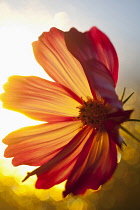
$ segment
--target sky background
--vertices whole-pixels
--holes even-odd
[[[48,79],[48,77],[41,67],[37,63],[34,58],[31,45],[33,41],[37,40],[43,31],[47,31],[54,26],[62,30],[66,31],[73,27],[77,28],[79,31],[83,31],[89,30],[92,26],[96,26],[109,36],[117,51],[120,65],[119,78],[117,89],[119,94],[126,86],[128,95],[133,91],[136,93],[125,108],[135,108],[134,116],[140,117],[139,99],[140,85],[140,1],[136,0],[73,0],[18,0],[0,0],[0,92],[3,91],[2,86],[10,75],[33,75],[42,77]],[[14,169],[9,160],[3,159],[3,152],[6,145],[0,144],[0,151],[1,183],[0,197],[3,204],[2,209],[28,209],[23,200],[28,199],[28,191],[34,198],[32,204],[29,205],[29,209],[34,208],[36,202],[39,205],[38,209],[53,209],[75,210],[77,204],[79,210],[90,210],[115,209],[116,201],[118,204],[117,209],[138,209],[138,188],[140,188],[140,181],[138,175],[140,171],[140,156],[139,158],[140,146],[134,143],[126,136],[131,147],[127,146],[127,152],[125,149],[123,158],[112,182],[100,193],[93,196],[91,194],[86,197],[78,197],[77,199],[69,198],[69,200],[64,201],[57,197],[55,193],[50,195],[50,191],[48,192],[50,196],[46,203],[47,195],[41,191],[42,197],[35,191],[33,187],[29,187],[29,181],[24,189],[20,185],[20,179],[26,175],[27,168]],[[24,126],[33,125],[38,123],[18,113],[0,108],[0,120],[1,128],[0,137],[1,139],[10,132]],[[134,124],[128,128],[140,136],[140,129],[139,125]],[[7,178],[13,176],[14,172],[17,174],[16,178],[11,178],[11,183],[7,185],[3,185],[2,183],[7,181]],[[5,195],[9,196],[9,201],[4,199]],[[118,183],[122,184],[122,188],[118,189]],[[116,198],[109,199],[111,193]],[[24,199],[19,200],[19,193],[22,199],[24,194]],[[123,173],[128,171],[127,176]],[[121,176],[126,178],[122,181]],[[11,196],[13,191],[15,197]],[[123,193],[119,195],[120,190]],[[134,183],[131,185],[132,179]]]
[[[12,40],[11,32],[15,38],[15,32],[18,38],[17,42],[22,39],[22,42],[25,43],[29,40],[29,33],[32,38],[31,42],[36,39],[43,31],[47,31],[50,27],[55,26],[63,30],[68,30],[72,27],[75,27],[82,31],[88,30],[94,25],[98,27],[108,35],[114,44],[119,56],[120,64],[120,73],[119,77],[121,82],[124,78],[127,85],[127,80],[132,81],[138,82],[140,77],[139,64],[140,47],[139,43],[140,39],[140,22],[139,24],[140,16],[139,10],[140,8],[140,1],[136,0],[122,0],[117,1],[109,0],[104,1],[102,0],[83,1],[77,0],[73,1],[55,0],[36,0],[32,1],[26,0],[22,0],[18,1],[14,0],[6,0],[4,1],[0,0],[0,25],[2,30],[1,35],[5,35],[5,30],[9,29],[11,31],[7,35],[6,41],[11,42],[15,44],[16,40]],[[20,40],[20,32],[25,35]],[[2,38],[1,41],[7,49],[6,43],[4,43]]]

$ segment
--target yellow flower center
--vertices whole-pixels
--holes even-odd
[[[86,102],[84,100],[84,104],[82,106],[78,107],[79,109],[79,114],[78,119],[80,119],[83,123],[83,125],[91,125],[89,126],[96,128],[94,129],[98,129],[103,128],[104,123],[106,118],[107,108],[104,104],[104,103],[100,101],[97,101],[90,99]]]

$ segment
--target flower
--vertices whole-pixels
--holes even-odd
[[[37,177],[36,188],[47,189],[66,180],[67,180],[64,193],[64,197],[71,193],[76,195],[85,193],[87,189],[97,190],[102,185],[110,179],[117,166],[117,151],[119,146],[121,148],[123,141],[119,133],[120,124],[128,120],[132,111],[133,110],[123,111],[123,102],[119,100],[116,94],[115,89],[118,77],[118,59],[117,54],[111,42],[105,34],[95,27],[93,27],[88,32],[82,33],[73,28],[69,32],[64,32],[55,28],[51,28],[49,32],[44,32],[39,38],[39,40],[33,43],[33,48],[36,59],[46,72],[54,81],[53,82],[34,76],[12,76],[4,86],[5,92],[1,95],[1,99],[5,108],[20,112],[36,120],[47,122],[39,125],[22,128],[11,133],[4,138],[3,142],[8,145],[5,151],[5,158],[13,157],[12,164],[16,166],[24,164],[39,167],[27,174],[24,180],[36,173]]]

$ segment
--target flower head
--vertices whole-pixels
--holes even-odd
[[[4,86],[5,92],[1,95],[1,99],[5,108],[20,112],[36,120],[47,122],[36,126],[26,127],[13,132],[6,136],[3,141],[8,146],[5,152],[5,157],[13,157],[12,162],[14,166],[25,164],[39,167],[27,175],[24,180],[30,176],[36,174],[37,176],[36,188],[40,188],[47,189],[66,180],[66,187],[63,195],[65,196],[71,192],[75,195],[84,193],[88,189],[97,190],[102,185],[110,179],[116,168],[117,164],[117,147],[121,147],[123,141],[119,134],[119,130],[120,124],[128,120],[132,111],[133,110],[123,111],[123,102],[119,100],[116,94],[115,89],[118,77],[118,58],[115,49],[107,36],[94,26],[89,31],[82,33],[73,28],[69,32],[64,32],[55,28],[51,28],[49,32],[44,32],[39,38],[39,40],[33,43],[33,48],[36,59],[46,72],[54,81],[53,82],[34,76],[12,76]]]

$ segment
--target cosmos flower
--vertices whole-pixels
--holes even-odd
[[[115,90],[118,77],[118,58],[115,49],[107,36],[94,26],[89,31],[82,33],[73,28],[69,32],[64,32],[55,28],[51,28],[49,32],[44,32],[39,38],[39,40],[33,43],[33,48],[36,59],[46,72],[54,81],[53,82],[34,76],[11,76],[4,87],[5,92],[1,95],[1,99],[5,108],[20,112],[35,120],[44,121],[45,123],[39,125],[22,128],[11,133],[4,138],[3,142],[8,145],[5,151],[5,158],[13,157],[12,164],[16,166],[24,164],[39,167],[27,174],[24,180],[33,175],[37,174],[36,188],[47,189],[66,180],[67,180],[64,193],[64,197],[71,193],[76,195],[85,193],[87,189],[97,190],[102,185],[110,179],[117,166],[117,158],[118,148],[122,146],[123,141],[119,133],[119,128],[121,124],[129,119],[132,110],[124,111],[122,101],[118,99]]]

